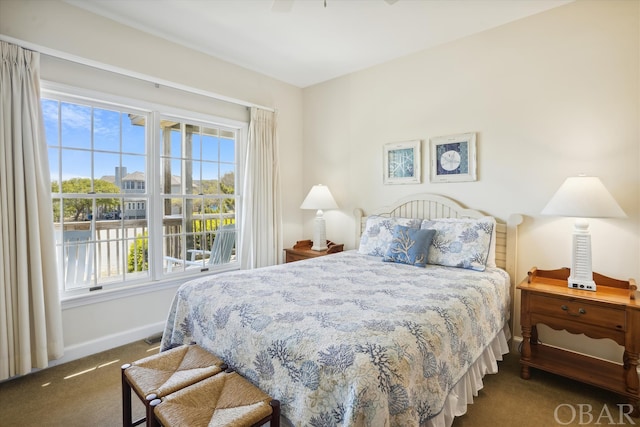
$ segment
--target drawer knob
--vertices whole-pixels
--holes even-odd
[[[562,310],[567,312],[570,315],[575,316],[579,316],[585,314],[586,314],[586,310],[584,308],[580,308],[578,309],[578,313],[573,313],[568,311],[569,309],[570,308],[566,305],[562,305],[561,308]]]

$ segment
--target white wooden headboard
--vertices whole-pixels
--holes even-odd
[[[488,216],[480,211],[466,208],[453,200],[443,196],[426,193],[409,196],[399,200],[392,205],[383,207],[368,214],[381,216],[428,219],[443,218],[478,218]],[[507,222],[496,218],[496,265],[509,273],[513,285],[518,280],[516,268],[517,264],[517,226],[523,222],[523,216],[515,214],[510,216]],[[356,208],[354,214],[356,221],[356,244],[359,244],[360,238],[365,229],[367,217],[362,209]]]

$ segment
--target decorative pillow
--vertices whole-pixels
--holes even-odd
[[[491,249],[492,238],[495,227],[495,219],[491,216],[477,219],[459,218],[448,218],[429,220],[423,220],[421,229],[432,229],[437,230],[428,253],[428,263],[446,266],[463,268],[481,271],[485,270]]]
[[[422,219],[417,219],[394,217],[386,217],[373,215],[367,218],[364,231],[361,237],[360,243],[358,251],[362,254],[383,257],[386,253],[392,240],[393,229],[397,225],[401,225],[419,229]]]
[[[427,262],[429,248],[436,231],[406,227],[401,225],[396,225],[393,232],[391,244],[382,260],[386,262],[393,262],[425,267]]]

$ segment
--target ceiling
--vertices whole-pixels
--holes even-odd
[[[127,25],[299,87],[305,87],[467,36],[568,3],[573,0],[64,0],[68,3]]]

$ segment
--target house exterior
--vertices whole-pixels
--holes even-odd
[[[115,167],[115,175],[103,176],[99,178],[116,185],[120,188],[121,193],[126,194],[144,193],[146,184],[145,176],[144,172],[136,171],[132,173],[127,173],[127,167]],[[115,210],[108,210],[102,209],[99,215],[99,219],[145,219],[147,215],[146,199],[128,199],[124,206],[119,207]],[[171,193],[178,193],[181,187],[181,180],[179,176],[172,175],[171,180]]]
[[[138,31],[80,9],[62,1],[0,0],[0,35],[86,59],[114,70],[129,70],[229,97],[278,108],[281,180],[286,190],[282,208],[285,246],[311,235],[313,215],[298,208],[312,184],[328,184],[340,208],[325,213],[328,239],[355,248],[353,208],[373,209],[412,193],[429,192],[445,195],[501,219],[517,212],[526,216],[520,235],[516,281],[522,279],[530,267],[555,268],[569,265],[571,220],[541,216],[540,211],[567,176],[583,173],[599,176],[628,215],[627,220],[592,220],[593,270],[616,278],[640,277],[640,2],[627,0],[577,1],[515,22],[316,85],[299,88]],[[66,361],[159,332],[178,283],[167,283],[147,292],[63,303]],[[44,55],[41,60],[41,79],[127,97],[135,93],[158,102],[179,103],[236,119],[247,120],[246,108],[215,101],[206,103],[172,91],[148,93],[128,77]],[[477,132],[478,181],[458,183],[430,183],[429,178],[429,138],[464,132]],[[383,185],[381,157],[384,143],[422,139],[424,172],[418,185]],[[609,359],[617,351],[608,343],[591,344],[557,333],[544,338],[548,341]],[[114,317],[113,313],[137,313],[135,320],[126,315]],[[515,311],[520,306],[515,294]]]
[[[139,193],[144,193],[146,183],[144,173],[137,171],[129,174],[126,167],[122,167],[116,166],[114,176],[102,176],[100,179],[114,184],[120,188],[120,192],[124,194]],[[146,218],[146,202],[144,199],[136,200],[128,199],[125,206],[120,206],[113,210],[102,210],[99,214],[99,219],[113,220],[114,219],[142,219]]]

